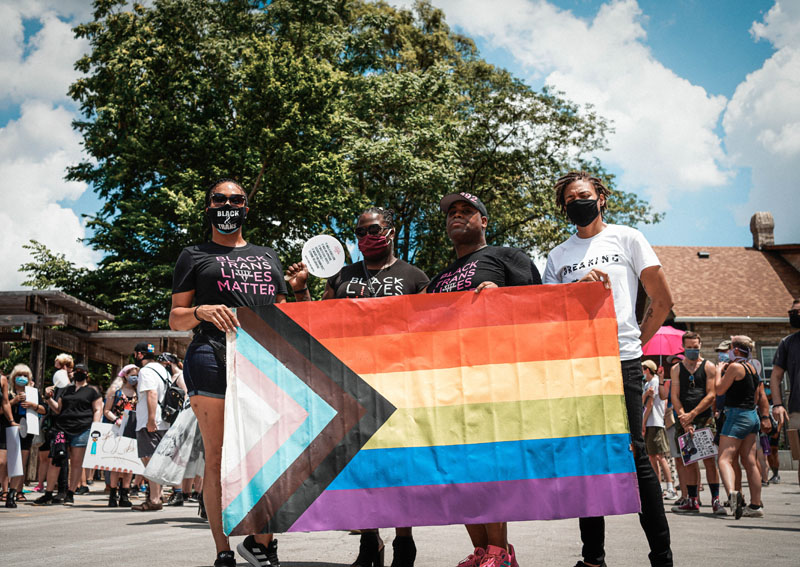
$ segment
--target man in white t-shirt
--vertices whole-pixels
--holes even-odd
[[[155,361],[155,350],[153,345],[143,342],[136,345],[134,349],[134,357],[140,368],[137,385],[136,430],[138,456],[146,466],[170,425],[162,419],[160,402],[164,397],[170,378],[168,371],[161,363]],[[149,480],[150,498],[143,504],[131,507],[135,511],[154,511],[162,509],[161,497],[162,493],[162,485]]]
[[[577,227],[577,233],[551,251],[548,257],[544,278],[545,284],[601,281],[612,291],[618,325],[618,334],[624,394],[631,435],[642,510],[639,519],[650,546],[649,558],[652,565],[669,567],[673,565],[668,524],[665,515],[660,484],[648,459],[642,435],[642,388],[641,345],[651,339],[666,318],[673,304],[668,285],[655,252],[640,232],[633,228],[605,223],[602,214],[605,209],[610,192],[600,180],[585,172],[572,172],[558,179],[555,186],[556,203]],[[604,565],[604,517],[580,518],[583,560],[576,567]],[[650,303],[640,325],[636,321],[635,306],[639,280],[649,296]]]
[[[660,479],[662,474],[666,483],[666,489],[664,493],[664,500],[676,500],[677,496],[674,489],[670,466],[667,461],[666,456],[670,450],[669,444],[666,436],[664,419],[667,394],[659,378],[656,364],[651,360],[645,360],[641,363],[645,382],[645,390],[643,396],[644,411],[643,420],[643,434],[648,456],[656,475]]]

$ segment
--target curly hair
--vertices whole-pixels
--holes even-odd
[[[572,171],[561,177],[556,182],[554,188],[556,195],[556,204],[560,207],[562,211],[566,210],[566,206],[564,194],[569,185],[576,181],[586,181],[590,183],[598,194],[598,197],[602,196],[606,199],[601,208],[601,212],[605,211],[607,205],[607,201],[611,194],[611,192],[603,183],[600,179],[593,176],[589,173],[585,171]]]
[[[366,214],[376,214],[382,217],[383,220],[389,227],[394,228],[394,216],[395,214],[393,210],[388,208],[385,209],[380,207],[370,207],[363,211],[359,216],[360,217]]]

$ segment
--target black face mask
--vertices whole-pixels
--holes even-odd
[[[789,319],[790,325],[794,328],[796,328],[800,329],[800,313],[795,313],[790,315]]]
[[[222,234],[230,234],[235,232],[241,228],[244,223],[246,215],[246,207],[234,207],[229,202],[221,207],[215,208],[208,207],[206,214],[211,224]]]
[[[73,376],[75,381],[78,382],[83,382],[87,380],[88,379],[88,375],[84,373],[80,372],[75,372]]]
[[[577,199],[566,205],[566,213],[571,222],[580,227],[585,227],[595,220],[600,213],[597,199]]]

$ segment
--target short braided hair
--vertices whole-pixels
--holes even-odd
[[[557,180],[554,187],[556,195],[556,203],[563,212],[566,208],[564,193],[569,185],[576,181],[586,181],[590,183],[598,194],[598,197],[603,196],[606,202],[601,207],[601,212],[605,211],[608,199],[611,194],[611,192],[603,183],[599,178],[593,176],[589,173],[585,171],[572,171],[561,177]]]
[[[377,207],[378,206],[373,206],[363,211],[359,216],[360,217],[366,214],[376,214],[382,217],[384,221],[390,228],[394,227],[394,213],[393,209]]]

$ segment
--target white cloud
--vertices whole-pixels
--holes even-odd
[[[0,104],[20,103],[31,98],[62,102],[67,101],[67,88],[79,75],[73,68],[76,60],[88,50],[87,41],[75,39],[70,24],[65,22],[54,12],[49,11],[35,17],[43,26],[25,42],[23,31],[23,19],[28,17],[24,12],[9,5],[5,5],[0,8],[0,18],[3,28],[3,38],[0,42],[0,81],[5,86],[0,92]]]
[[[752,37],[769,41],[778,49],[758,70],[749,74],[737,88],[726,110],[723,120],[727,149],[735,166],[750,168],[752,186],[748,201],[736,208],[737,221],[744,224],[754,210],[771,211],[776,219],[775,235],[777,243],[800,242],[800,225],[796,222],[800,213],[799,184],[796,167],[800,160],[800,5],[796,2],[777,2],[761,22],[755,22],[751,29]]]
[[[31,259],[22,246],[32,239],[39,240],[56,252],[64,253],[69,260],[81,266],[91,266],[100,256],[78,240],[85,236],[85,226],[73,210],[58,203],[77,199],[88,189],[85,183],[65,182],[66,168],[82,159],[81,137],[71,127],[74,107],[66,95],[67,87],[77,76],[72,64],[86,49],[85,42],[74,39],[71,29],[77,18],[87,19],[90,3],[80,0],[53,2],[19,0],[3,3],[0,9],[0,79],[5,87],[0,91],[0,106],[18,105],[20,117],[0,127],[0,198],[5,205],[0,211],[0,248],[6,269],[0,272],[0,289],[18,289],[25,276],[17,271],[19,265]],[[23,20],[36,20],[42,27],[25,41]]]
[[[505,49],[530,71],[532,78],[542,78],[575,102],[594,105],[600,115],[612,120],[615,132],[609,136],[610,151],[599,156],[605,163],[622,171],[620,184],[627,189],[644,189],[658,209],[669,206],[665,196],[674,191],[697,190],[726,183],[731,175],[721,165],[725,159],[720,140],[714,131],[727,100],[721,96],[711,96],[702,88],[678,76],[655,59],[647,46],[642,12],[635,0],[614,0],[602,5],[593,20],[586,21],[543,0],[506,0],[499,4],[481,0],[441,0],[434,3],[444,10],[450,24],[460,27],[469,35],[483,37],[496,47]]]

